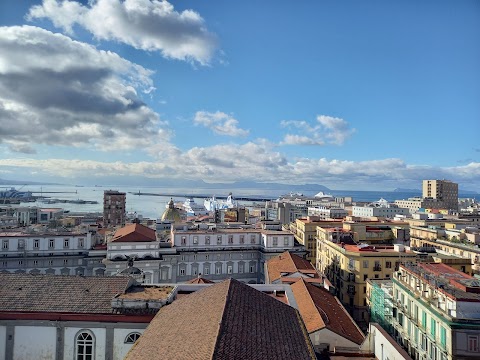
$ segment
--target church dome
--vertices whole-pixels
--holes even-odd
[[[170,199],[166,209],[162,215],[161,218],[162,221],[169,220],[173,222],[180,222],[181,218],[179,210],[175,208],[174,204],[173,199]]]

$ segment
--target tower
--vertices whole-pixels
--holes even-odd
[[[125,213],[126,197],[126,193],[113,190],[104,191],[103,211],[103,215],[104,225],[107,227],[118,226],[116,225],[125,226]]]
[[[453,210],[458,211],[458,184],[447,180],[423,180],[422,192],[423,198],[431,198],[436,200],[442,202],[445,208]]]

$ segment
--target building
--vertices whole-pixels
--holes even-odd
[[[104,359],[121,360],[151,321],[156,312],[145,308],[133,310],[129,304],[129,299],[134,299],[139,290],[131,278],[109,277],[57,276],[22,274],[10,274],[0,273],[0,359]],[[172,288],[160,289],[148,289],[159,302],[165,303]],[[155,301],[150,301],[151,307],[155,306]]]
[[[126,193],[113,190],[104,190],[103,211],[103,219],[105,227],[125,226],[126,206]]]
[[[316,267],[323,273],[336,289],[336,294],[352,316],[362,329],[366,329],[368,321],[368,309],[366,295],[366,281],[370,278],[391,278],[402,262],[416,262],[416,254],[408,249],[403,245],[378,245],[356,244],[353,240],[353,233],[349,230],[335,228],[329,229],[317,228],[317,256]]]
[[[427,198],[436,199],[444,204],[444,208],[451,210],[458,211],[458,184],[447,180],[423,180],[422,187],[422,197]]]
[[[352,216],[365,217],[374,217],[389,218],[393,218],[397,215],[409,215],[411,211],[407,208],[400,208],[398,205],[390,203],[386,200],[382,198],[378,201],[369,204],[364,206],[352,206]]]
[[[141,229],[137,223],[136,230],[131,226],[126,230],[122,230],[122,236],[115,236],[108,245],[107,256],[105,262],[107,275],[113,275],[126,268],[127,257],[135,257],[135,266],[144,271],[146,283],[175,283],[184,282],[200,275],[208,280],[217,281],[232,278],[248,283],[260,283],[264,281],[264,263],[269,259],[287,250],[305,255],[305,248],[295,244],[293,233],[281,229],[279,224],[263,224],[260,229],[248,225],[206,224],[190,224],[184,223],[171,226],[170,233],[168,237],[154,239],[153,235],[146,237],[132,235],[129,241],[125,241],[123,236],[132,231],[138,231],[145,232],[150,230]]]
[[[350,214],[343,208],[338,207],[322,206],[316,206],[314,207],[308,207],[307,211],[308,215],[309,216],[313,216],[318,217],[318,218],[323,220],[334,219],[343,219]]]
[[[131,349],[126,357],[127,360],[184,359],[245,359],[256,360],[282,359],[315,360],[316,356],[311,342],[306,333],[305,326],[297,309],[236,280],[230,279],[214,285],[210,285],[194,293],[175,301],[170,306],[162,307],[138,341]]]
[[[102,257],[98,258],[96,255],[91,253],[93,248],[91,232],[54,232],[50,231],[28,232],[24,231],[0,232],[0,239],[1,245],[0,252],[1,256],[0,265],[0,272],[6,272],[40,274],[60,275],[103,275],[104,271],[104,266],[101,262]]]
[[[480,294],[480,283],[478,279],[440,263],[401,264],[399,271],[394,274],[393,281],[393,299],[395,307],[393,319],[394,337],[410,354],[415,360],[424,358],[441,360],[466,359],[480,359],[480,353]]]

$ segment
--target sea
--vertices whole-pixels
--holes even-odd
[[[21,203],[25,205],[53,208],[62,208],[71,212],[102,212],[103,204],[103,194],[105,190],[117,190],[126,193],[126,212],[134,212],[148,218],[157,218],[161,216],[171,198],[177,203],[182,202],[189,196],[193,196],[196,203],[203,205],[204,200],[212,196],[221,196],[226,197],[231,191],[234,197],[258,197],[274,199],[291,192],[289,188],[272,190],[245,188],[220,189],[205,188],[181,188],[146,186],[101,186],[57,185],[26,185],[22,186],[14,185],[2,185],[1,189],[13,187],[21,191],[32,191],[34,196],[41,196],[52,199],[95,201],[99,204],[85,204],[63,203],[49,204],[39,201],[32,203]],[[390,202],[399,199],[405,199],[416,196],[421,196],[421,192],[365,191],[343,190],[331,190],[327,193],[337,197],[347,196],[352,197],[353,201],[366,202],[372,202],[383,198]],[[303,195],[312,196],[319,191],[305,191]],[[146,194],[168,194],[174,196],[155,196]],[[463,196],[460,193],[459,197],[472,197],[471,194]],[[247,206],[253,202],[240,202]]]

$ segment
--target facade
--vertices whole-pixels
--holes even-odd
[[[174,283],[185,282],[199,275],[209,280],[218,281],[228,278],[233,278],[246,283],[262,283],[264,278],[264,263],[270,258],[287,250],[305,255],[305,247],[295,245],[294,236],[290,232],[279,229],[279,225],[263,225],[263,229],[257,229],[246,225],[238,226],[214,224],[210,226],[206,224],[180,224],[172,226],[168,240],[124,242],[116,240],[108,244],[108,253],[105,262],[107,275],[113,275],[125,268],[127,256],[136,258],[135,266],[144,272],[146,283]]]
[[[397,215],[404,215],[406,216],[410,214],[410,210],[407,208],[402,208],[395,204],[390,203],[384,199],[380,199],[380,200],[369,204],[365,206],[352,206],[352,216],[365,217],[372,217],[393,218]]]
[[[370,278],[391,278],[394,272],[398,270],[400,264],[404,262],[416,262],[416,254],[408,250],[402,245],[391,246],[387,245],[357,245],[352,242],[353,232],[341,229],[327,229],[317,228],[317,256],[316,267],[323,273],[336,289],[337,296],[357,322],[362,329],[366,329],[368,321],[368,309],[366,295],[366,281]]]
[[[469,359],[476,359],[480,358],[480,284],[478,280],[457,270],[451,268],[444,264],[432,263],[418,263],[417,265],[409,264],[401,265],[399,271],[394,274],[393,281],[393,300],[396,305],[396,313],[393,317],[394,336],[410,354],[415,359],[425,358],[438,360]]]
[[[324,220],[331,219],[344,219],[347,215],[348,217],[348,212],[343,208],[336,207],[322,206],[317,206],[313,207],[308,207],[307,214],[308,212],[308,216],[315,216],[319,218]]]
[[[0,234],[0,239],[1,245],[0,252],[1,256],[0,265],[1,272],[38,274],[73,275],[103,275],[104,271],[104,267],[100,259],[98,262],[94,254],[90,259],[90,254],[92,251],[92,238],[90,232],[42,232],[36,233],[28,232],[5,232]]]
[[[431,198],[443,202],[445,208],[451,210],[458,211],[458,184],[450,181],[444,180],[423,180],[422,189],[422,194],[424,198]]]
[[[105,227],[123,226],[125,225],[126,207],[126,193],[113,190],[104,190],[103,211],[103,219]]]

